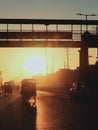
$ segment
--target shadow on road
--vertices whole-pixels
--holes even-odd
[[[19,98],[14,102],[5,108],[2,112],[1,114],[0,112],[0,129],[3,130],[35,130],[36,128],[36,109],[38,108],[32,108],[31,110],[31,108],[27,106],[22,103],[21,97]]]

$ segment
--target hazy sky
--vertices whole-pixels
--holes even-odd
[[[90,14],[94,13],[97,14],[97,16],[93,17],[88,17],[88,19],[98,19],[98,4],[98,0],[0,0],[0,18],[18,18],[43,19],[85,19],[85,17],[77,16],[76,13],[81,13]],[[0,49],[0,68],[3,72],[3,77],[8,80],[10,79],[9,74],[10,74],[13,79],[16,77],[14,76],[18,77],[18,75],[17,73],[20,72],[19,75],[21,74],[21,69],[23,69],[21,65],[23,64],[22,62],[24,60],[24,54],[26,59],[26,56],[25,51],[19,51],[21,50],[16,51],[13,47],[13,49]],[[58,67],[60,68],[61,67],[59,59],[60,60],[62,59],[63,64],[64,62],[64,50],[58,49],[60,50],[55,51],[55,56],[59,58],[58,59],[55,59],[59,61]],[[75,66],[76,63],[76,67],[79,63],[78,58],[78,49],[76,54],[74,50],[70,52],[74,57],[75,58],[71,57],[70,60],[72,62],[71,64]],[[96,57],[96,52],[94,51],[92,51],[90,55],[94,55],[90,60],[94,59],[93,63],[95,63]],[[18,63],[17,66],[18,67],[16,70],[15,66],[16,62]],[[15,76],[14,74],[18,68],[18,71]],[[78,62],[73,62],[73,60],[75,60]],[[23,60],[19,60],[19,58]],[[31,54],[30,52],[29,57]],[[7,66],[8,64],[9,66],[9,67]],[[14,77],[12,77],[13,75]],[[27,55],[28,57],[28,54]],[[66,57],[65,58],[66,60]]]
[[[91,14],[92,13],[96,13],[97,15],[98,9],[98,0],[0,0],[0,17],[3,18],[43,18],[41,19],[47,18],[51,18],[56,19],[54,18],[71,19],[80,19],[81,17],[76,15],[76,13],[80,12],[83,13]],[[98,19],[98,15],[97,17],[92,17],[94,18],[89,17],[89,19]],[[83,17],[82,18],[83,20]]]

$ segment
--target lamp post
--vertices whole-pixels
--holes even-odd
[[[80,52],[82,53],[82,56],[85,51],[85,57],[86,55],[85,60],[87,60],[87,62],[85,61],[86,62],[81,64],[84,65],[82,64],[88,65],[89,64],[88,57],[88,47],[82,47]],[[77,15],[84,16],[86,21],[86,33],[88,31],[87,20],[88,20],[88,16],[96,16],[96,14],[89,14],[81,13],[77,13]],[[80,53],[80,55],[81,55],[81,54]],[[83,60],[83,59],[82,58],[82,60]]]
[[[77,15],[84,16],[85,16],[86,20],[85,18],[86,22],[88,20],[88,16],[98,16],[95,14],[89,14],[77,13]],[[87,23],[86,24],[86,32],[88,30]]]

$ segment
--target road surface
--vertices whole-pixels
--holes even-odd
[[[70,98],[66,94],[59,92],[37,91],[37,105],[36,109],[32,109],[32,111],[22,103],[21,96],[19,93],[15,92],[14,91],[13,95],[9,95],[4,97],[2,95],[0,98],[0,130],[94,130],[98,130],[98,106],[97,104],[98,102],[89,101],[78,101],[78,102],[70,100]]]

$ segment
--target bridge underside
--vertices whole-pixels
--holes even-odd
[[[37,41],[31,40],[33,41],[29,40],[31,41],[27,40],[28,41],[24,40],[26,41],[22,40],[16,40],[18,41],[11,40],[7,40],[5,41],[0,41],[0,47],[49,47],[56,48],[54,47],[59,48],[65,47],[72,48],[81,48],[85,46],[85,47],[90,48],[98,48],[98,41],[91,41],[87,43],[88,42],[78,41],[49,41],[51,40],[47,41]]]
[[[76,48],[80,48],[81,46],[81,40],[80,42],[78,41],[79,42],[75,41],[0,41],[0,47],[51,47],[55,48],[56,46],[56,48],[61,47],[65,47]]]
[[[86,47],[91,48],[98,48],[98,35],[91,35],[85,34],[85,35],[83,34],[79,36],[79,40],[74,40],[74,34],[71,33],[73,32],[53,32],[53,31],[51,32],[47,31],[49,32],[43,31],[45,32],[0,32],[0,47],[61,47],[78,48]],[[77,34],[76,36],[78,37]]]

